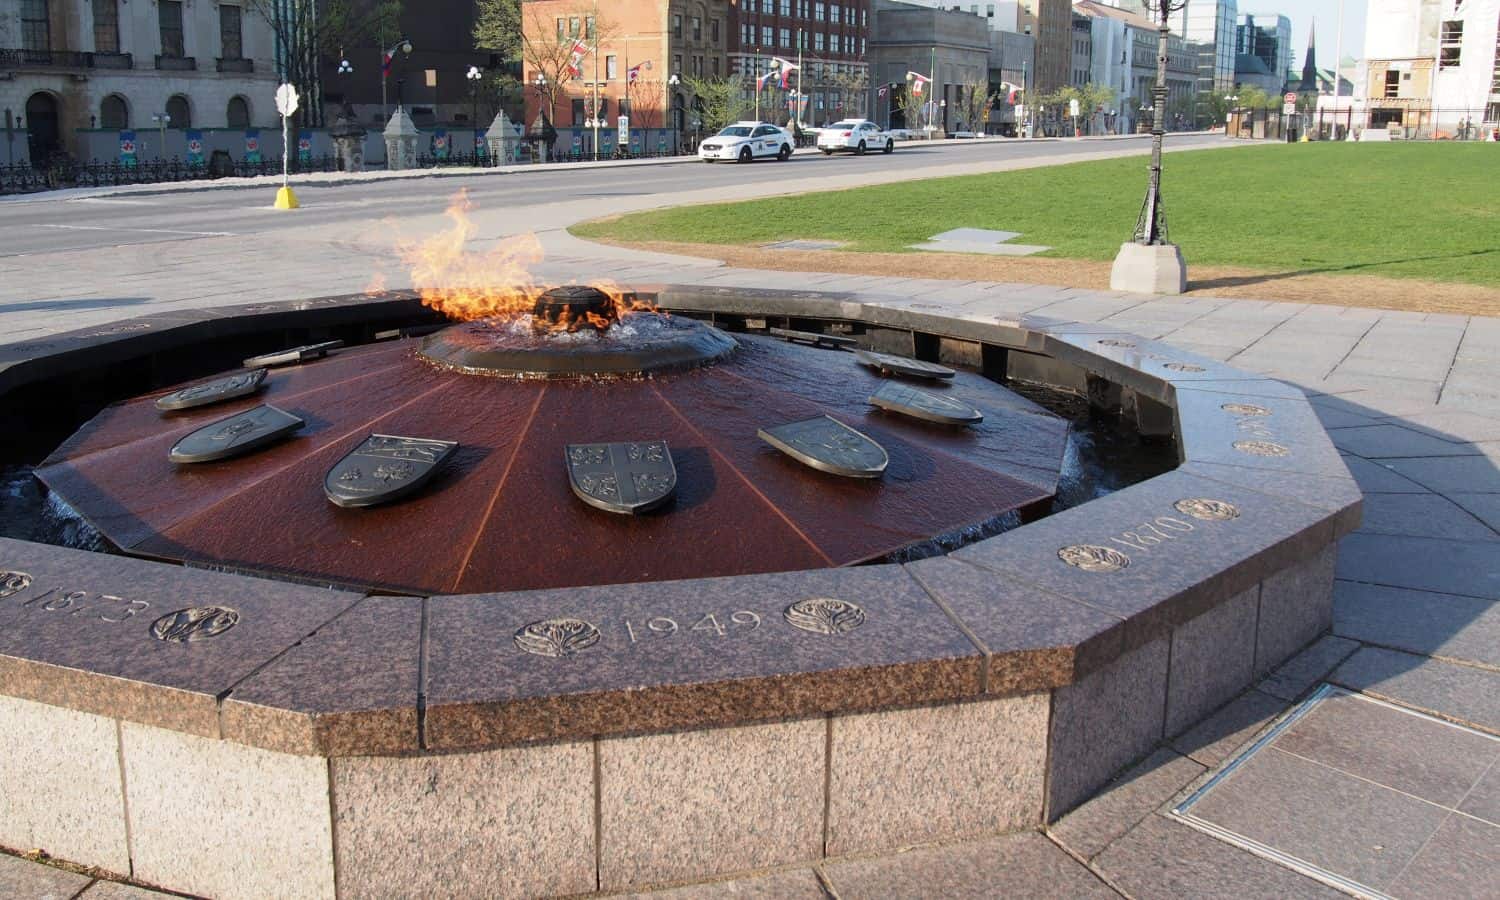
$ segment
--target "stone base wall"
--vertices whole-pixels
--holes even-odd
[[[1058,690],[961,702],[692,731],[517,746],[479,752],[331,759],[282,753],[0,696],[0,845],[19,851],[35,850],[174,890],[215,897],[532,896],[626,890],[843,856],[880,852],[932,841],[1031,828],[1060,817],[1127,766],[1235,696],[1259,676],[1330,627],[1335,545],[1330,545]]]

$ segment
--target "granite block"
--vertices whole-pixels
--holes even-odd
[[[1391,884],[1388,893],[1413,900],[1484,900],[1494,895],[1495,886],[1500,883],[1500,855],[1495,851],[1500,845],[1500,826],[1453,814],[1442,824],[1432,838]]]
[[[1358,481],[1352,477],[1327,476],[1302,473],[1279,473],[1269,478],[1263,471],[1239,466],[1197,462],[1188,462],[1178,467],[1177,471],[1203,478],[1237,485],[1244,488],[1292,500],[1333,513],[1334,537],[1341,537],[1358,529],[1363,521],[1365,498]]]
[[[240,684],[222,701],[221,720],[224,738],[280,752],[325,756],[390,754],[418,749],[418,705],[422,599],[370,596]]]
[[[339,896],[395,898],[531,896],[584,893],[596,889],[594,746],[588,741],[445,755],[338,758],[331,763]]]
[[[1437,829],[1449,811],[1409,796],[1270,747],[1255,754],[1189,809],[1191,815],[1315,866],[1378,890],[1385,888]]]
[[[1500,735],[1500,673],[1378,648],[1364,647],[1345,662],[1327,679],[1336,684]]]
[[[1173,630],[1169,668],[1165,734],[1175,736],[1242,691],[1250,683],[1254,662],[1259,594],[1258,585]]]
[[[1299,700],[1345,659],[1359,649],[1359,642],[1332,635],[1325,635],[1267,675],[1257,686],[1258,691],[1288,702]],[[1335,630],[1337,630],[1337,600],[1335,610]]]
[[[1281,715],[1287,708],[1287,702],[1253,689],[1244,693],[1216,712],[1172,740],[1171,744],[1174,749],[1205,766],[1216,766],[1240,749]]]
[[[987,693],[1008,694],[1045,689],[1071,683],[1118,656],[1122,647],[1123,619],[1043,590],[995,578],[992,572],[945,556],[908,564],[906,568],[982,648],[986,656],[985,689]]]
[[[1149,815],[1167,802],[1183,788],[1206,771],[1204,765],[1163,747],[1108,784],[1093,798],[1068,814],[1047,829],[1051,837],[1074,854],[1086,860],[1091,860],[1117,839],[1127,833]]]
[[[106,718],[0,695],[0,788],[0,845],[20,851],[43,850],[55,857],[128,875],[131,869],[125,821],[125,806],[118,754],[117,723]],[[5,884],[5,874],[0,870],[0,887]]]
[[[809,868],[766,875],[702,884],[695,884],[646,893],[623,895],[633,900],[826,900],[827,896],[816,874]]]
[[[599,809],[600,823],[599,880],[601,889],[614,890],[816,860],[823,854],[824,781],[828,722],[820,717],[795,721],[721,729],[601,740],[598,745]]]
[[[1456,807],[1500,757],[1500,740],[1429,717],[1403,710],[1358,695],[1339,692],[1321,699],[1275,738],[1271,745],[1282,751],[1321,764],[1447,808]]]
[[[1332,533],[1332,513],[1227,483],[1171,472],[952,553],[953,557],[1067,597],[1127,620],[1125,647],[1139,645],[1245,591],[1261,580],[1328,544]]]
[[[1255,656],[1255,675],[1261,675],[1279,665],[1332,626],[1332,593],[1338,546],[1330,543],[1311,556],[1283,570],[1267,576],[1261,587]]]
[[[1148,340],[1129,334],[1109,333],[1109,323],[1100,323],[1096,332],[1045,326],[1046,338],[1042,351],[1053,357],[1078,366],[1162,402],[1172,402],[1173,384],[1201,381],[1264,381],[1263,376],[1231,367],[1224,363],[1188,352],[1163,342]],[[1023,319],[1022,324],[1032,328],[1030,319]]]
[[[1500,767],[1493,767],[1473,786],[1469,793],[1457,807],[1459,811],[1500,826]]]
[[[1500,609],[1494,601],[1477,598],[1404,589],[1340,580],[1334,584],[1334,633],[1347,638],[1409,652],[1470,662],[1500,669]]]
[[[1355,533],[1339,541],[1338,577],[1342,579],[1495,600],[1500,598],[1500,568],[1495,561],[1500,550],[1491,541],[1462,541],[1376,534]]]
[[[128,794],[129,829],[135,877],[147,883],[170,885],[176,890],[219,898],[328,897],[334,893],[334,865],[327,761],[283,754],[127,722],[122,725],[121,748]]]
[[[25,900],[70,900],[82,892],[91,882],[89,877],[0,852],[0,896]]]
[[[1148,898],[1233,898],[1237,900],[1284,900],[1295,897],[1301,900],[1344,900],[1347,895],[1286,868],[1155,813],[1097,857],[1093,866],[1128,896]]]
[[[9,694],[103,715],[208,736],[219,735],[218,698],[244,678],[358,601],[359,595],[5,539],[0,539],[0,571],[16,574],[4,592],[0,610],[0,680]],[[221,609],[218,613],[197,619],[187,611]]]
[[[1161,637],[1126,654],[1075,684],[1054,691],[1049,741],[1046,821],[1054,821],[1081,803],[1119,771],[1149,753],[1163,737],[1167,685],[1169,638]]]
[[[1242,395],[1195,390],[1176,391],[1175,403],[1180,454],[1184,462],[1210,463],[1255,469],[1268,473],[1304,473],[1342,478],[1350,476],[1347,467],[1307,400],[1266,397],[1248,398]]]
[[[718,725],[973,696],[979,692],[983,655],[911,577],[895,565],[511,594],[438,597],[429,600],[426,741],[430,748],[458,748],[580,735],[602,735]]]
[[[1469,443],[1443,439],[1430,434],[1388,422],[1339,429],[1331,436],[1335,445],[1341,450],[1369,459],[1477,455],[1478,451]]]
[[[834,717],[832,722],[826,854],[839,855],[884,850],[944,838],[1015,830],[1036,826],[1041,820],[1047,754],[1048,698],[1046,692],[972,702]]]
[[[1037,897],[1114,898],[1116,894],[1083,866],[1041,835],[1031,832],[944,846],[918,849],[867,859],[833,862],[822,867],[835,896],[843,900],[924,900],[930,898]]]

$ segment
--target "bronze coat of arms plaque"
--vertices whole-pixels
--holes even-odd
[[[772,336],[781,338],[789,342],[806,344],[834,349],[839,348],[852,348],[858,345],[856,340],[850,337],[772,327],[767,332]]]
[[[267,366],[278,366],[295,364],[312,359],[324,357],[329,351],[343,346],[343,340],[332,340],[325,342],[305,345],[278,352],[256,356],[244,360],[243,365],[248,368]]]
[[[984,419],[979,410],[960,401],[917,389],[897,381],[886,381],[869,399],[870,403],[882,409],[919,419],[945,424],[958,425],[976,424]]]
[[[345,508],[369,507],[396,500],[417,490],[432,478],[459,446],[457,442],[389,435],[371,434],[329,470],[324,481],[325,494],[332,503]]]
[[[831,474],[859,478],[876,478],[881,476],[889,462],[888,454],[879,444],[864,434],[826,415],[757,431],[760,438],[805,465]]]
[[[159,410],[170,411],[189,409],[213,404],[249,395],[260,390],[263,385],[267,372],[264,367],[249,372],[245,372],[183,388],[157,399],[155,405]]]
[[[292,433],[304,424],[302,419],[270,405],[262,405],[250,410],[222,419],[188,434],[172,447],[168,458],[174,463],[196,463],[220,460],[252,451]]]
[[[864,350],[855,350],[854,354],[864,365],[878,369],[885,373],[937,380],[951,379],[956,375],[955,371],[947,367],[912,359]]]
[[[677,482],[677,473],[666,441],[652,441],[570,445],[565,448],[565,458],[572,490],[585,503],[605,511],[624,514],[644,512],[662,505],[671,497]]]

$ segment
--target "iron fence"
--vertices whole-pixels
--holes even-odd
[[[1468,141],[1500,140],[1500,103],[1483,108],[1431,108],[1414,105],[1381,107],[1373,99],[1359,108],[1327,109],[1284,115],[1278,110],[1235,110],[1230,113],[1228,132],[1232,137],[1287,140],[1346,140]]]
[[[141,160],[130,165],[117,161],[80,163],[62,158],[40,168],[27,165],[0,165],[0,195],[74,187],[94,187],[195,181],[226,177],[245,177],[279,175],[283,171],[280,158],[256,161],[213,159],[195,161],[172,159]],[[294,158],[288,168],[292,174],[339,171],[338,159],[329,154],[305,160]]]

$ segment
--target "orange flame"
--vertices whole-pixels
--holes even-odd
[[[530,270],[545,257],[539,239],[531,233],[504,239],[486,251],[468,251],[466,246],[477,230],[468,214],[472,206],[465,190],[458,193],[445,213],[454,226],[418,242],[397,247],[399,255],[411,267],[412,285],[419,293],[423,304],[458,322],[492,318],[508,319],[531,314],[537,299],[551,286],[537,284]],[[613,302],[616,319],[625,313],[655,308],[614,283],[596,282],[592,285],[605,293]],[[601,329],[613,323],[609,318],[587,313],[588,324]],[[551,326],[561,330],[573,330],[582,324],[563,321]]]

